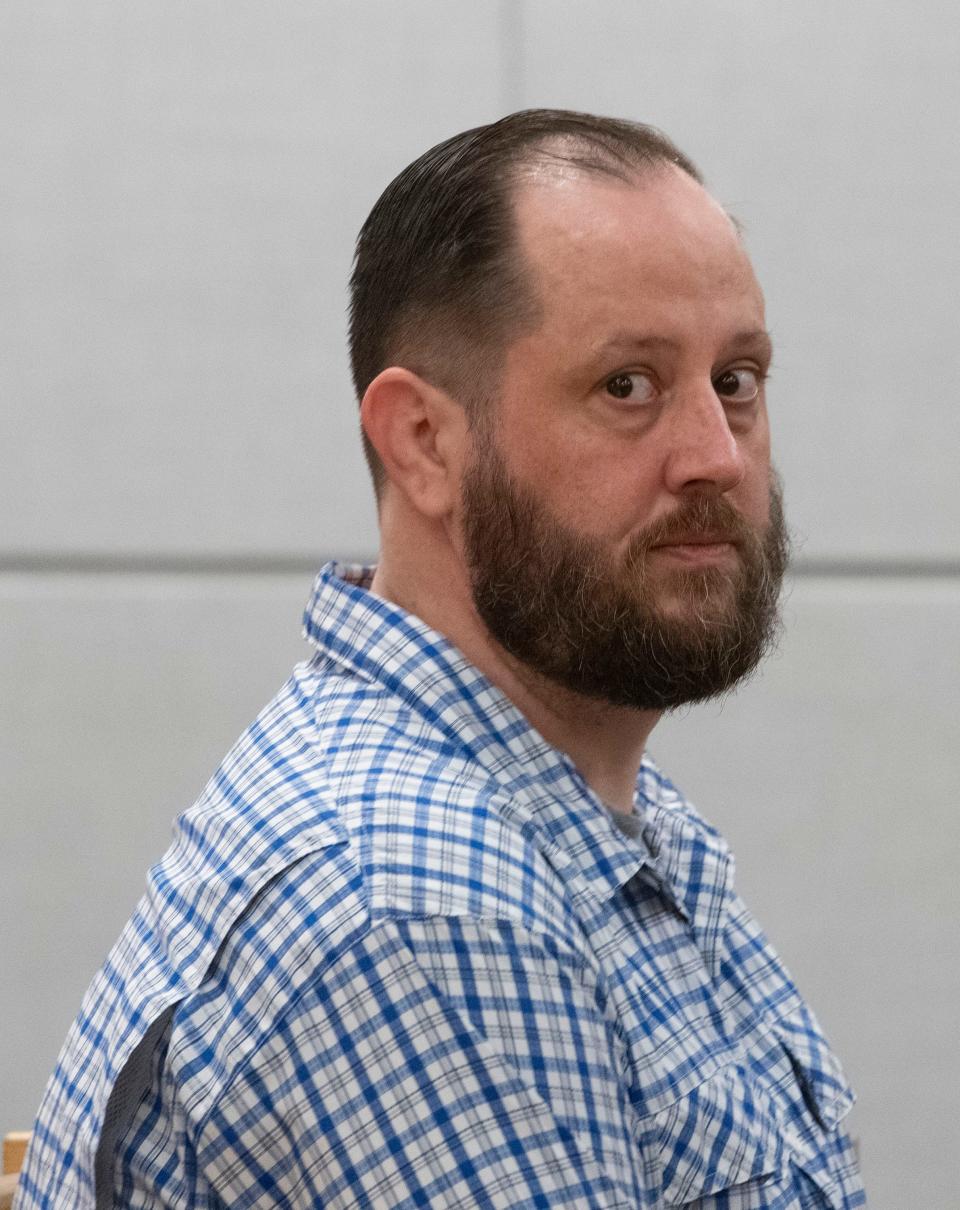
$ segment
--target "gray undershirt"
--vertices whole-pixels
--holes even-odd
[[[610,816],[622,832],[632,839],[638,839],[641,835],[643,828],[643,819],[634,811],[625,812],[608,808]]]

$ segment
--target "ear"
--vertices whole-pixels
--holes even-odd
[[[360,404],[361,424],[367,437],[378,453],[391,484],[402,492],[419,512],[434,519],[444,516],[455,506],[460,496],[460,483],[467,438],[467,423],[465,409],[448,395],[408,369],[394,366],[383,370],[369,385]]]

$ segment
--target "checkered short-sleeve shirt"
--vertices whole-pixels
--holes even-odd
[[[331,565],[320,575],[304,623],[316,650],[238,742],[195,805],[178,820],[173,846],[149,875],[147,893],[87,994],[42,1102],[17,1207],[399,1207],[622,1208],[688,1206],[731,1210],[845,1208],[866,1204],[843,1119],[853,1097],[819,1026],[732,885],[732,862],[724,843],[648,760],[640,770],[633,835],[618,827],[569,760],[536,734],[512,704],[438,634],[368,591],[368,572]]]

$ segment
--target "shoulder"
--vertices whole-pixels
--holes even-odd
[[[374,685],[352,696],[346,716],[343,701],[331,691],[318,708],[318,743],[323,752],[324,771],[335,813],[359,870],[371,918],[435,915],[445,917],[495,918],[549,931],[564,927],[567,897],[563,884],[545,856],[534,829],[525,827],[507,788],[476,757],[460,736],[450,736],[430,718]]]
[[[562,884],[535,841],[510,812],[507,792],[488,774],[463,741],[390,690],[319,657],[300,667],[227,755],[198,801],[177,820],[173,845],[149,874],[147,895],[139,907],[134,949],[149,945],[155,959],[170,973],[180,993],[193,991],[231,935],[252,929],[251,945],[287,944],[279,933],[266,927],[257,902],[273,902],[277,920],[292,902],[314,935],[337,934],[345,902],[370,918],[425,915],[503,918],[550,931],[572,927]]]

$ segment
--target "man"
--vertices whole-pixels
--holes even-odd
[[[305,623],[316,653],[239,741],[151,874],[147,895],[88,995],[41,1108],[19,1205],[97,1206],[851,1207],[865,1204],[843,1119],[853,1098],[816,1022],[734,890],[728,850],[644,754],[649,734],[664,710],[724,692],[755,667],[772,635],[786,548],[778,488],[771,472],[764,381],[771,356],[760,291],[735,227],[670,141],[646,127],[562,111],[528,111],[448,140],[413,163],[387,188],[360,235],[354,272],[351,345],[366,448],[378,494],[383,551],[376,570],[330,566],[319,577]]]

